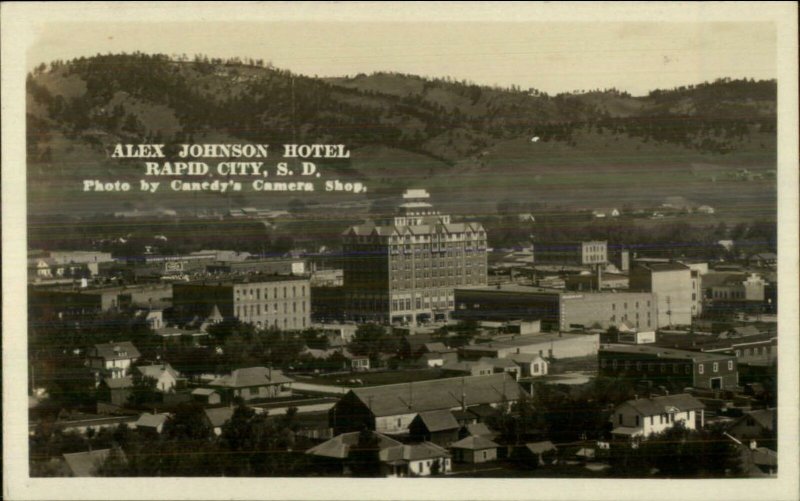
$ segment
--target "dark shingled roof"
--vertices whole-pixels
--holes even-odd
[[[542,441],[540,442],[528,443],[524,446],[534,454],[540,454],[547,451],[556,450],[556,446],[552,442],[548,441]]]
[[[666,412],[671,408],[675,408],[681,412],[701,409],[705,408],[704,404],[692,396],[684,393],[684,394],[669,395],[645,399],[643,398],[626,401],[623,405],[629,405],[635,409],[640,415],[646,416],[650,416],[662,414]]]
[[[425,427],[429,432],[435,432],[460,428],[459,425],[452,413],[448,410],[438,410],[436,411],[421,412],[415,419],[421,420]]]
[[[351,393],[370,409],[375,416],[387,416],[456,408],[462,405],[462,389],[466,406],[473,406],[483,404],[496,404],[506,400],[512,402],[518,400],[524,391],[509,373],[499,373],[490,375],[443,379],[352,389]]]
[[[117,360],[133,358],[140,358],[140,353],[136,347],[129,341],[124,342],[96,344],[94,346],[96,356],[101,357],[106,360]]]
[[[430,442],[424,442],[416,444],[406,444],[387,448],[380,451],[379,456],[381,461],[395,464],[405,462],[439,458],[446,457],[450,455],[447,450],[437,445]]]

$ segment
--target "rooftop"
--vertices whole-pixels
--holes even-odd
[[[524,391],[508,373],[499,373],[490,375],[440,379],[354,389],[350,392],[373,412],[374,416],[383,416],[457,408],[462,406],[462,394],[464,406],[469,406],[502,402],[504,398],[509,401],[516,401]]]
[[[633,407],[640,415],[647,416],[651,416],[658,415],[670,412],[682,412],[701,409],[705,408],[704,404],[692,396],[686,393],[648,398],[644,398],[629,400],[621,405],[627,405]]]
[[[141,355],[138,349],[129,341],[123,341],[125,342],[95,344],[96,356],[108,360],[112,360],[131,359],[140,357]]]
[[[293,380],[283,375],[282,371],[275,369],[271,369],[264,367],[251,367],[235,370],[230,374],[216,379],[209,384],[213,386],[233,388],[238,388],[260,386],[272,384],[280,384],[293,382]]]
[[[693,351],[665,348],[649,345],[633,345],[611,344],[600,345],[599,353],[607,352],[633,354],[642,354],[665,359],[680,359],[696,361],[721,361],[731,359],[732,355],[726,355]]]
[[[262,273],[253,273],[245,275],[229,275],[220,277],[216,276],[214,278],[202,279],[181,283],[176,283],[175,286],[187,285],[218,286],[216,287],[229,286],[241,284],[252,284],[293,281],[308,281],[309,279],[303,276],[266,274]]]
[[[496,448],[500,446],[491,440],[482,436],[471,435],[451,444],[450,447],[454,449],[482,450],[485,449]]]
[[[437,410],[435,411],[422,412],[414,419],[419,419],[424,424],[426,429],[430,432],[435,432],[460,428],[459,425],[452,413],[448,410]]]
[[[342,459],[346,459],[349,455],[352,448],[358,445],[360,432],[350,432],[341,434],[313,447],[306,451],[306,454],[331,458]],[[403,446],[401,443],[385,435],[372,431],[368,432],[378,440],[378,446],[381,451],[391,447]]]

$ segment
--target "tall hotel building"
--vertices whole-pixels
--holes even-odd
[[[367,223],[351,227],[343,233],[345,314],[351,320],[415,324],[421,322],[446,319],[454,308],[454,287],[487,285],[487,252],[486,233],[480,222],[452,223],[449,215],[443,215],[433,209],[427,191],[419,189],[407,190],[395,216],[387,220]]]

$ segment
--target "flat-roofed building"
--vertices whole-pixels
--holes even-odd
[[[691,325],[693,313],[697,310],[696,302],[699,289],[693,282],[692,271],[690,267],[678,262],[636,262],[630,271],[629,290],[634,291],[652,292],[657,297],[657,323],[652,327],[661,327],[681,325]],[[695,283],[699,279],[695,277]]]
[[[577,266],[596,265],[606,264],[608,261],[608,248],[607,241],[592,240],[590,241],[569,241],[537,242],[533,244],[534,254],[534,263],[543,265],[558,264]]]
[[[345,310],[349,319],[390,323],[415,323],[447,318],[454,307],[454,288],[466,285],[487,285],[487,260],[486,233],[482,225],[476,222],[453,223],[449,215],[439,214],[428,201],[429,195],[425,190],[408,190],[403,196],[404,200],[394,217],[385,220],[353,226],[343,233]]]
[[[656,301],[653,294],[644,292],[569,292],[512,284],[504,284],[492,287],[479,287],[459,288],[455,289],[456,307],[453,317],[460,319],[489,320],[501,321],[510,320],[541,320],[542,330],[563,331],[597,328],[604,329],[626,323],[642,330],[652,330],[656,329]]]
[[[679,386],[711,389],[732,389],[738,387],[738,370],[736,356],[728,353],[708,353],[667,348],[650,345],[636,345],[609,344],[601,346],[598,352],[599,375],[609,377],[621,377],[636,380],[650,380],[660,384],[672,383]]]
[[[174,305],[179,321],[188,322],[196,318],[205,319],[216,309],[224,319],[232,318],[264,328],[273,327],[283,330],[302,330],[310,327],[310,283],[308,278],[276,275],[248,275],[250,276],[202,280],[174,284],[173,297]]]

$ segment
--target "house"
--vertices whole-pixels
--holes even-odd
[[[100,379],[104,379],[108,378],[112,379],[121,378],[129,375],[131,366],[141,356],[139,351],[131,342],[127,342],[97,344],[90,348],[87,353],[87,365],[95,374],[96,378]]]
[[[713,215],[715,213],[715,209],[712,207],[708,205],[701,205],[696,209],[698,213],[709,215]]]
[[[142,366],[135,367],[142,378],[153,378],[156,382],[156,390],[163,393],[174,392],[180,374],[172,368],[170,364],[165,363]]]
[[[218,391],[213,389],[205,388],[198,388],[191,391],[192,399],[203,404],[212,405],[217,405],[221,403],[221,397]]]
[[[491,364],[484,362],[475,362],[464,361],[460,362],[450,363],[442,366],[442,372],[444,376],[456,377],[457,376],[477,376],[490,375],[494,373],[494,368]]]
[[[521,371],[519,366],[512,360],[508,358],[498,358],[482,357],[479,361],[479,363],[484,363],[489,365],[493,368],[493,372],[496,373],[506,372],[513,376],[517,381],[519,380]]]
[[[426,441],[445,447],[457,440],[460,426],[450,410],[437,410],[420,413],[414,418],[409,426],[409,432],[411,439],[420,442]]]
[[[774,448],[776,446],[777,434],[777,414],[776,409],[760,409],[747,412],[727,426],[727,433],[744,443],[755,442],[756,445],[760,443],[765,443]]]
[[[689,394],[677,394],[650,398],[641,398],[629,400],[616,407],[610,419],[613,426],[612,434],[615,438],[628,440],[636,438],[646,438],[650,435],[660,433],[674,427],[676,423],[681,422],[688,429],[696,429],[704,427],[704,404]]]
[[[105,379],[101,381],[98,390],[98,399],[102,401],[109,402],[113,405],[120,406],[124,406],[127,402],[133,386],[133,378],[129,376],[115,379]]]
[[[380,470],[383,476],[392,477],[417,476],[427,476],[437,472],[444,473],[451,471],[451,461],[449,453],[444,449],[429,442],[424,442],[417,444],[403,444],[385,435],[372,431],[370,435],[370,440],[377,451],[377,459],[380,463]],[[353,453],[358,451],[359,442],[363,437],[362,432],[348,432],[336,436],[306,451],[308,455],[313,456],[319,471],[347,475],[351,473],[350,466],[354,460]]]
[[[232,417],[234,409],[230,407],[220,407],[218,408],[210,408],[204,409],[204,414],[206,422],[213,431],[215,435],[219,436],[222,432],[222,428]]]
[[[441,367],[445,365],[445,361],[443,356],[439,353],[423,353],[417,360],[417,364],[421,367],[432,368]]]
[[[505,357],[516,363],[520,367],[521,371],[520,377],[540,377],[548,374],[548,362],[541,356],[537,354],[510,354]]]
[[[222,396],[224,402],[229,402],[236,398],[240,398],[246,401],[291,396],[291,384],[295,381],[283,375],[281,371],[263,367],[250,367],[235,370],[230,374],[216,379],[209,383],[210,387],[219,391]]]
[[[492,431],[483,423],[476,422],[463,425],[459,431],[458,438],[461,439],[471,436],[478,436],[492,440],[498,435],[497,433]]]
[[[100,449],[84,452],[64,454],[62,456],[65,461],[68,468],[69,472],[72,477],[92,477],[97,476],[97,470],[104,463],[111,453],[111,449]],[[125,457],[123,452],[119,452],[124,462]]]
[[[385,449],[379,453],[380,461],[385,465],[386,477],[426,476],[449,473],[452,469],[451,456],[447,450],[431,442],[424,442],[416,444],[405,444]]]
[[[616,208],[610,208],[606,209],[597,209],[592,211],[593,218],[620,217],[620,211]]]
[[[763,267],[774,267],[777,263],[777,254],[770,252],[765,252],[763,253],[758,253],[753,255],[748,259],[748,263],[752,266]]]
[[[136,430],[157,434],[161,434],[165,425],[170,415],[166,413],[153,414],[147,413],[143,413],[135,423]]]
[[[453,453],[453,459],[458,462],[471,463],[477,464],[497,460],[497,454],[498,444],[484,437],[470,435],[467,437],[451,444],[450,448]]]
[[[381,433],[396,434],[407,433],[409,425],[419,413],[438,410],[471,410],[477,406],[492,408],[517,401],[525,392],[510,375],[503,373],[457,378],[448,378],[352,389],[339,400],[330,412],[331,425],[337,433],[367,428]]]
[[[350,360],[350,366],[352,371],[358,372],[362,371],[366,371],[370,369],[370,361],[369,357],[361,356],[353,356]]]

